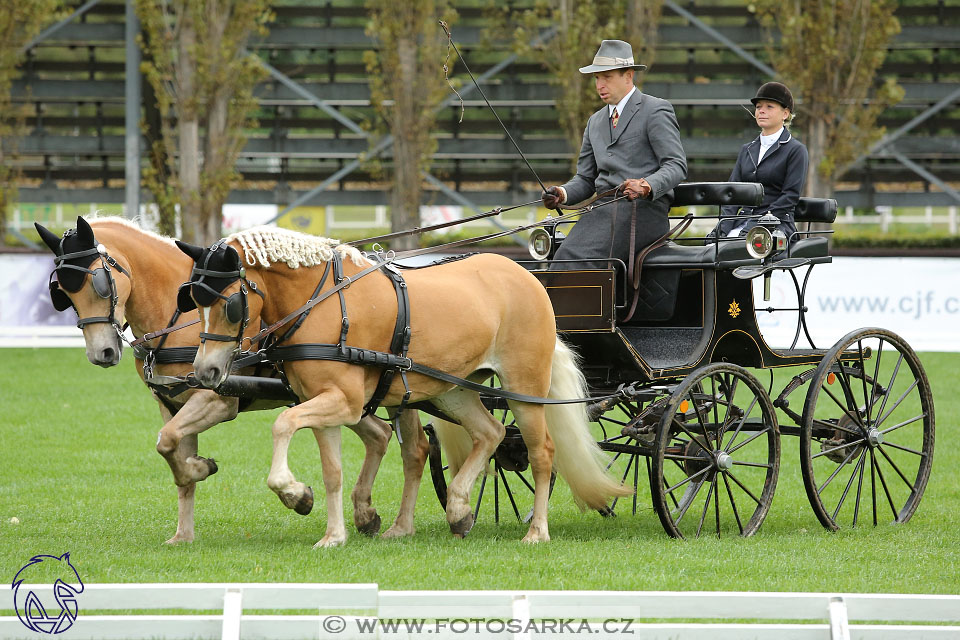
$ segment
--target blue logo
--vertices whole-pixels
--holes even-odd
[[[14,578],[12,588],[15,592],[14,596],[16,613],[22,624],[32,631],[45,634],[59,634],[72,627],[79,613],[77,595],[83,592],[84,586],[76,570],[70,562],[69,551],[61,556],[41,555],[34,556],[27,564],[20,569]],[[36,574],[42,562],[45,576],[52,568],[59,576],[53,584],[53,594],[60,612],[48,615],[47,609],[34,591],[20,588],[24,582],[35,583],[29,579],[31,574]]]

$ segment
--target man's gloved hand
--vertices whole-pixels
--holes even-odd
[[[652,188],[646,180],[642,178],[640,179],[627,179],[621,186],[629,199],[632,200],[639,198],[647,199],[651,194]]]
[[[542,195],[542,205],[548,209],[555,210],[564,200],[564,195],[558,186],[550,186]]]

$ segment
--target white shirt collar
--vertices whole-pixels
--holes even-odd
[[[616,105],[608,105],[608,116],[612,117],[614,108],[616,108],[617,112],[622,115],[627,104],[630,98],[637,89],[635,85]]]
[[[783,131],[783,126],[779,130],[772,134],[768,135],[761,135],[760,140],[761,146],[766,147],[772,146],[774,144],[778,141]]]

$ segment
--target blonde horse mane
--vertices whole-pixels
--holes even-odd
[[[235,233],[227,238],[228,242],[236,241],[241,245],[246,263],[251,266],[259,265],[270,268],[272,262],[282,262],[292,269],[319,265],[331,261],[336,251],[342,259],[349,258],[357,267],[370,263],[358,249],[333,239],[305,234],[284,228],[262,226]]]
[[[163,242],[171,246],[175,246],[173,239],[144,228],[137,223],[137,219],[132,220],[114,215],[96,215],[90,216],[83,216],[96,232],[97,227],[115,225],[126,229],[135,231],[153,239]]]

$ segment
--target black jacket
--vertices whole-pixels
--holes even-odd
[[[739,215],[762,214],[771,212],[781,220],[779,227],[789,237],[796,229],[794,222],[794,212],[804,185],[808,166],[808,155],[806,147],[792,136],[785,127],[778,141],[767,152],[761,161],[757,163],[760,147],[760,136],[741,147],[735,167],[729,179],[733,182],[758,182],[763,185],[764,195],[761,204],[756,207],[742,207],[727,205],[721,208],[721,215],[734,217]],[[722,238],[745,221],[736,219],[722,219],[718,226]],[[741,233],[756,225],[755,218],[747,220]]]

